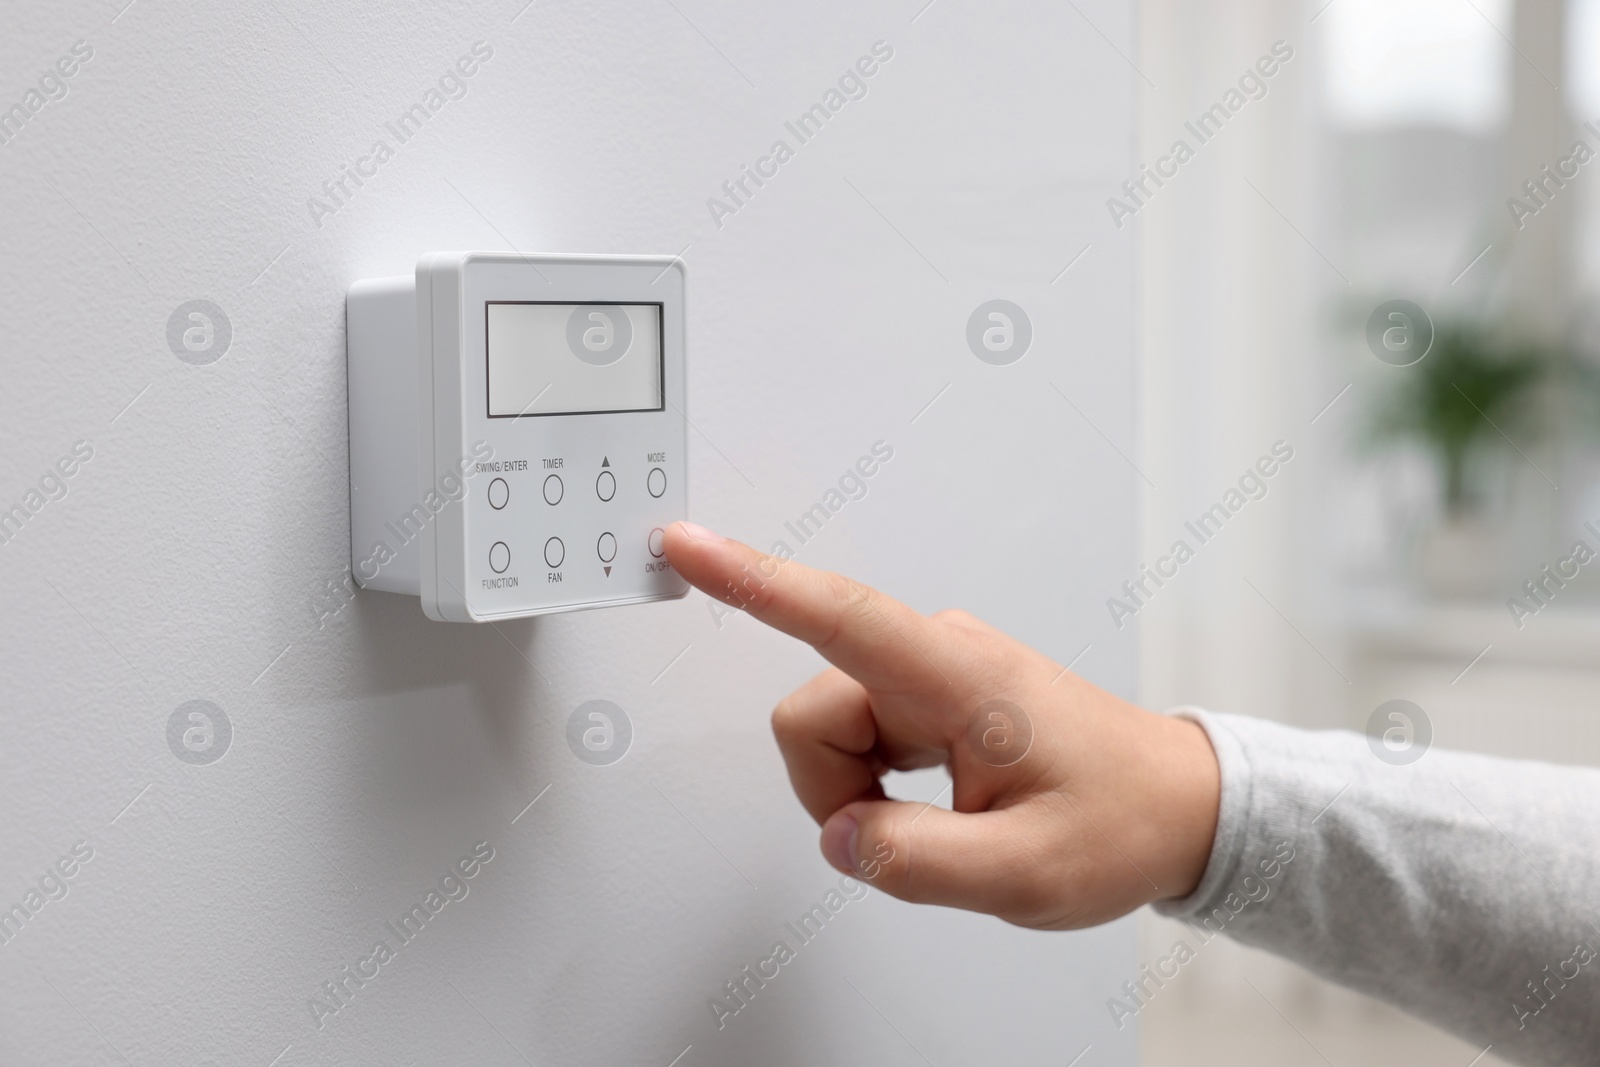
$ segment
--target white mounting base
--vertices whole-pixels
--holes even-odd
[[[387,525],[410,513],[420,493],[416,462],[421,455],[418,430],[418,329],[414,274],[358,281],[349,290],[346,308],[352,574],[363,588],[420,596],[420,538],[399,538]],[[378,544],[390,546],[384,563],[373,555]],[[396,456],[412,457],[408,462],[396,462]]]

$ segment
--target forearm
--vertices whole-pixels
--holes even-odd
[[[1363,736],[1347,732],[1308,733],[1254,719],[1185,712],[1206,727],[1222,770],[1221,808],[1211,857],[1200,885],[1186,898],[1157,904],[1159,911],[1283,955],[1339,983],[1361,990],[1516,1059],[1559,1064],[1592,1062],[1600,1040],[1600,792],[1600,771],[1494,759],[1435,750],[1408,766],[1392,766],[1374,757]]]

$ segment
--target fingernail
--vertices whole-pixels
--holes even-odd
[[[701,525],[687,521],[679,521],[678,525],[686,537],[694,541],[713,542],[721,542],[727,540],[719,534]]]
[[[821,845],[824,856],[830,864],[841,871],[854,872],[854,858],[859,828],[857,820],[848,813],[831,818],[824,827]]]

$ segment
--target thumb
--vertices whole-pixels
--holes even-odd
[[[1030,913],[1033,903],[1028,888],[1039,883],[1035,856],[1020,843],[1026,840],[1021,821],[1026,817],[1016,808],[963,814],[917,802],[867,800],[854,802],[834,813],[822,827],[821,848],[831,865],[895,897],[910,902],[948,906],[1009,917]]]

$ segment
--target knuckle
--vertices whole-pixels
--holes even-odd
[[[1001,917],[1022,925],[1035,925],[1043,918],[1059,911],[1061,905],[1059,890],[1046,884],[1044,880],[1034,876],[1034,872],[1024,871],[995,900],[995,913]]]
[[[1062,907],[1062,887],[1070,883],[1070,869],[1057,858],[1039,848],[1015,842],[999,863],[1006,876],[997,880],[1001,890],[995,901],[997,914],[1009,921],[1032,925],[1059,913]]]
[[[957,608],[946,608],[935,613],[930,617],[938,621],[960,625],[971,625],[977,622],[975,616],[964,610]]]
[[[911,899],[914,886],[910,866],[912,829],[909,820],[896,813],[882,815],[862,822],[856,857],[856,875],[874,886],[903,899]]]
[[[859,629],[872,613],[872,591],[866,586],[846,576],[830,572],[828,579],[828,589],[831,600],[838,605],[827,636],[815,646],[820,652],[833,645],[847,630]]]
[[[759,618],[770,604],[773,597],[770,581],[745,565],[737,578],[730,580],[728,584],[728,592],[744,610],[753,616]]]
[[[771,714],[771,725],[774,735],[781,744],[796,740],[801,732],[801,715],[791,698],[785,698],[776,705]]]
[[[873,610],[873,591],[867,586],[848,577],[841,577],[845,589],[843,601],[845,611],[852,616],[865,616]]]

